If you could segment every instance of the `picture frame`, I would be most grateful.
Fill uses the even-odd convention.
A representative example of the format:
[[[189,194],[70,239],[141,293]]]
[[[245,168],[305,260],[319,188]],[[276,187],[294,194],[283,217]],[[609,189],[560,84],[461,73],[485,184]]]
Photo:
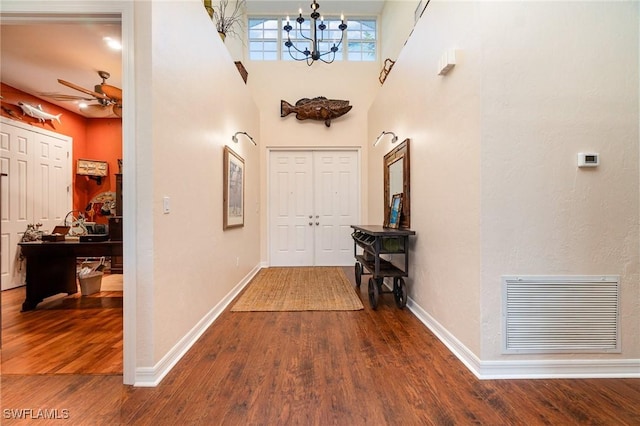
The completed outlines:
[[[390,228],[398,229],[400,223],[402,210],[402,204],[403,194],[399,193],[393,195],[389,211],[388,226]]]
[[[411,225],[410,193],[410,140],[406,139],[385,155],[383,161],[383,173],[384,189],[383,196],[384,226],[388,227],[388,219],[390,215],[390,207],[393,194],[402,193],[402,211],[398,228],[403,229],[410,229]]]
[[[84,159],[77,159],[77,167],[76,174],[81,175],[87,176],[104,177],[108,176],[108,162],[104,161]]]
[[[223,179],[224,183],[223,192],[223,230],[244,226],[244,219],[245,167],[244,159],[227,146],[224,146],[224,156]]]

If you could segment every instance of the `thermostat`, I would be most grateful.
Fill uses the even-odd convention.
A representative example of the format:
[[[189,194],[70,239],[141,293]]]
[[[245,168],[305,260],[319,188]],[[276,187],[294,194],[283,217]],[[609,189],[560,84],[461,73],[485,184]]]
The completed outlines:
[[[597,167],[599,164],[599,153],[578,153],[578,167]]]

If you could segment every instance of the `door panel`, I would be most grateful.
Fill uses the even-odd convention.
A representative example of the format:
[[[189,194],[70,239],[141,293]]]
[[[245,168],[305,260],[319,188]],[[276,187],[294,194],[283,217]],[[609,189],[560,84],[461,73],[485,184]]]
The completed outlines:
[[[270,261],[272,266],[300,266],[312,264],[313,258],[312,234],[313,230],[308,216],[312,214],[312,202],[311,193],[312,177],[311,173],[312,165],[312,157],[310,152],[272,152],[270,162],[269,208],[271,224],[270,247]]]
[[[321,266],[340,265],[348,265],[353,263],[353,245],[350,225],[358,223],[358,204],[359,200],[357,151],[333,151],[323,152],[315,152],[314,172],[315,178],[315,207],[318,218],[314,218],[316,222],[315,255],[315,265]]]

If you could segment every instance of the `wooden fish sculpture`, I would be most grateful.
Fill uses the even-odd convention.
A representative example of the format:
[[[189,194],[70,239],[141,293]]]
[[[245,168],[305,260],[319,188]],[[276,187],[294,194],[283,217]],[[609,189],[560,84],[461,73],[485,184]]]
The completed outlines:
[[[351,110],[352,106],[349,105],[349,101],[328,99],[325,97],[316,97],[312,99],[306,98],[301,99],[296,102],[295,106],[281,99],[281,117],[284,117],[292,113],[296,113],[296,119],[301,120],[310,119],[324,121],[326,126],[330,127],[332,119],[342,116]]]

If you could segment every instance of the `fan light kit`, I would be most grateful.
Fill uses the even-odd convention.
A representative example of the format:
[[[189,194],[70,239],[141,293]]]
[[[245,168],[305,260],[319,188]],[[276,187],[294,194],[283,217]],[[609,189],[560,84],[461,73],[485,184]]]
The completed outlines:
[[[104,37],[103,39],[108,46],[109,47],[114,50],[122,50],[122,46],[120,42],[117,40],[110,37]]]
[[[77,100],[85,101],[90,100],[95,100],[99,104],[91,104],[83,108],[83,111],[93,114],[97,117],[102,116],[107,116],[113,114],[118,117],[122,117],[122,89],[105,83],[111,75],[106,71],[98,71],[98,74],[102,80],[102,83],[95,85],[94,90],[90,90],[70,82],[58,78],[59,83],[73,89],[94,97],[88,99],[84,97],[73,97]],[[65,100],[70,100],[74,98],[69,97]]]

